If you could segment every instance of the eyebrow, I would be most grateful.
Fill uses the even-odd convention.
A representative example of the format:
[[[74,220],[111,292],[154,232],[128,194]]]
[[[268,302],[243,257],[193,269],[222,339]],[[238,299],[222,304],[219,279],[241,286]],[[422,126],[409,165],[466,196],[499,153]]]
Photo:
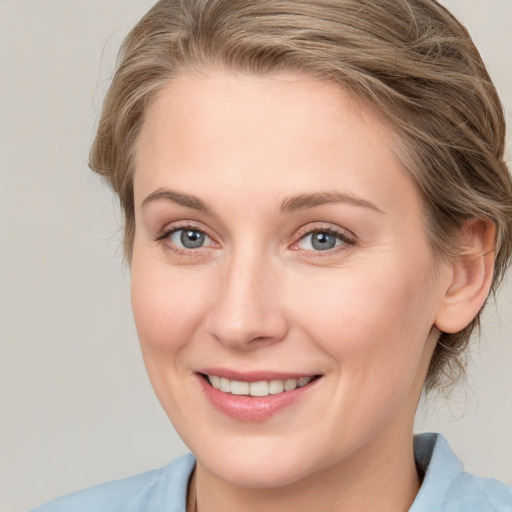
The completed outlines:
[[[383,214],[385,213],[372,202],[362,198],[350,194],[334,192],[324,192],[320,193],[304,194],[288,198],[281,203],[281,213],[289,213],[314,207],[331,203],[343,203],[359,207],[363,207],[371,209],[379,213]]]
[[[194,196],[166,189],[159,189],[149,194],[142,202],[140,206],[144,207],[156,200],[165,199],[186,207],[205,212],[211,211],[211,208],[204,202],[200,199]]]
[[[302,194],[285,199],[281,204],[280,209],[281,213],[289,213],[331,203],[342,203],[354,206],[368,208],[382,214],[385,213],[372,202],[358,197],[351,194],[335,192],[319,192],[321,193]],[[180,205],[200,211],[209,212],[213,210],[203,201],[195,196],[161,188],[151,193],[142,201],[141,206],[144,207],[153,201],[163,199],[171,201]]]

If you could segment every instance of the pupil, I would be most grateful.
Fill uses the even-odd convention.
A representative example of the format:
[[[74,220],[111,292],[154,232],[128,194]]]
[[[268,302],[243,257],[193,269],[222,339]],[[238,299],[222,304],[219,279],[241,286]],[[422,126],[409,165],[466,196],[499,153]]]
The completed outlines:
[[[335,237],[329,234],[320,232],[313,234],[312,239],[312,245],[315,249],[320,250],[325,250],[332,249],[335,245],[336,241]]]
[[[199,231],[188,230],[184,230],[181,235],[181,242],[185,248],[197,248],[202,246],[204,242],[205,235]]]

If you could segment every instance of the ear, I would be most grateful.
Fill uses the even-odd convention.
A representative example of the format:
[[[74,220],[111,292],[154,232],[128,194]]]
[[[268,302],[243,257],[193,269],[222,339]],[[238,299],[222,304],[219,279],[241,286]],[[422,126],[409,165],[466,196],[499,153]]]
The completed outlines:
[[[495,226],[491,220],[470,220],[465,223],[461,234],[462,246],[460,255],[448,262],[450,273],[449,284],[445,291],[445,295],[438,309],[435,321],[435,325],[440,331],[448,333],[455,333],[465,328],[477,315],[484,304],[489,293],[494,271],[494,260]]]

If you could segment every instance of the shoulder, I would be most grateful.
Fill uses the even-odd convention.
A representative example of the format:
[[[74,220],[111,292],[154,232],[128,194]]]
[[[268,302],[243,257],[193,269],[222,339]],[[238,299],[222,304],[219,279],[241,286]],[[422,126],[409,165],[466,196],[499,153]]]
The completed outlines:
[[[165,467],[127,478],[102,484],[61,497],[31,511],[36,512],[117,512],[121,510],[125,512],[154,512],[164,510],[171,512],[184,512],[185,508],[188,482],[196,461],[192,455],[188,454],[177,459]]]
[[[424,481],[410,512],[444,511],[448,512],[512,512],[512,488],[497,480],[477,477],[464,471],[461,463],[449,446],[445,438],[439,434],[423,434],[415,437],[415,452],[417,465],[424,471]]]

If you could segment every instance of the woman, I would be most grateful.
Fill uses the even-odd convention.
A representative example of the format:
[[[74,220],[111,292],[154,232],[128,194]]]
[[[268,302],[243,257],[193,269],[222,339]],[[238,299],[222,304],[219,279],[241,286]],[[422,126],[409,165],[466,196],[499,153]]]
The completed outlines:
[[[512,249],[512,182],[503,160],[505,126],[498,96],[466,31],[444,8],[431,0],[333,1],[289,1],[169,0],[158,2],[130,33],[123,47],[120,64],[109,91],[91,155],[91,167],[108,181],[120,198],[125,216],[125,249],[131,268],[133,310],[148,375],[165,411],[193,454],[162,469],[77,493],[37,510],[317,511],[512,510],[512,490],[498,482],[465,474],[442,436],[413,436],[412,427],[420,393],[439,385],[446,374],[453,376],[490,291],[496,290],[509,263]]]

